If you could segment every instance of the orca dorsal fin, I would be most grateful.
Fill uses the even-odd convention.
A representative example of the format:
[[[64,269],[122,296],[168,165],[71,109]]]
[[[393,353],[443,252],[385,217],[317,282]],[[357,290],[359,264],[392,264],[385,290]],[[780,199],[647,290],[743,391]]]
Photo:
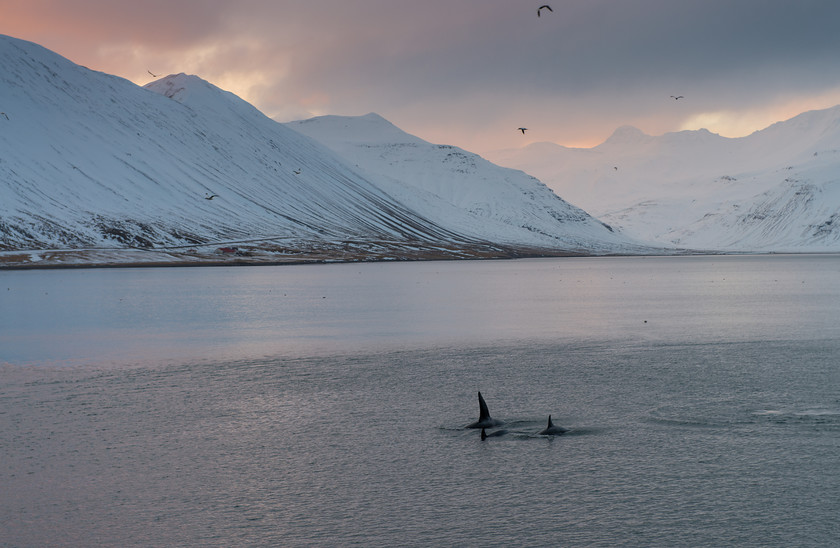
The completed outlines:
[[[484,399],[479,390],[478,395],[479,407],[480,409],[479,422],[484,421],[490,418],[489,410]]]
[[[484,427],[482,427],[481,432],[481,439],[484,440],[487,438],[487,435]]]
[[[554,426],[552,422],[551,415],[549,415],[548,418],[547,428],[551,428]]]

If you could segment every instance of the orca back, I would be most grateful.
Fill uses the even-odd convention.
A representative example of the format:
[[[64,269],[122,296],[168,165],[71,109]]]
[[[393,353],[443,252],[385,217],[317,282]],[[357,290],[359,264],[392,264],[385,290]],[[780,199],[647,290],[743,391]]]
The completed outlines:
[[[562,427],[558,427],[553,424],[551,417],[549,414],[547,425],[545,429],[539,432],[538,431],[538,435],[561,435],[569,430]]]
[[[488,434],[486,431],[485,427],[481,427],[481,437],[482,441],[490,437],[499,437],[507,434],[507,430],[502,429],[496,430]]]

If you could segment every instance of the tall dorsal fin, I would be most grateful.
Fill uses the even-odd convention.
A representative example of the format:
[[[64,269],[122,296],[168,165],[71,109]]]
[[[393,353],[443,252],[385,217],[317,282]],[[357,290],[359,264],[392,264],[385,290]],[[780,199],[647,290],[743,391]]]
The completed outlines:
[[[479,390],[478,395],[479,405],[480,409],[479,422],[483,421],[490,418],[489,411],[485,401]]]
[[[551,415],[549,415],[548,418],[547,428],[551,428],[554,426],[552,422]]]

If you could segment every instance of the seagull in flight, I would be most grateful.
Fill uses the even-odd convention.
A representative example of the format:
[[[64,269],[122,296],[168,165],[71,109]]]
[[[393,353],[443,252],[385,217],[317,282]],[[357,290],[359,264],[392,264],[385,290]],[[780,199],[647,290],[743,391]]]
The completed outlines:
[[[541,10],[546,9],[551,12],[553,12],[553,9],[548,5],[543,5],[538,8],[537,13],[538,17],[542,16],[541,15]]]
[[[207,200],[211,200],[219,195],[213,194],[203,197]]]
[[[678,100],[682,98],[684,98],[685,97],[681,95],[679,96],[675,96],[671,95],[670,97],[676,100]]]
[[[528,128],[521,127],[517,129],[522,132],[523,136]]]

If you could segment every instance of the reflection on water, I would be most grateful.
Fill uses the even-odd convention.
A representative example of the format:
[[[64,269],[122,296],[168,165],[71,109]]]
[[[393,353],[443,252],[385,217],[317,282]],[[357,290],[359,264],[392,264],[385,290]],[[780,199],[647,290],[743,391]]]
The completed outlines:
[[[4,291],[0,292],[0,342],[5,362],[23,364],[140,363],[252,358],[280,355],[295,356],[387,348],[408,348],[523,340],[729,341],[733,340],[827,338],[837,334],[836,310],[840,307],[840,258],[836,256],[787,256],[720,257],[603,258],[372,264],[350,264],[242,268],[118,269],[2,272]]]

